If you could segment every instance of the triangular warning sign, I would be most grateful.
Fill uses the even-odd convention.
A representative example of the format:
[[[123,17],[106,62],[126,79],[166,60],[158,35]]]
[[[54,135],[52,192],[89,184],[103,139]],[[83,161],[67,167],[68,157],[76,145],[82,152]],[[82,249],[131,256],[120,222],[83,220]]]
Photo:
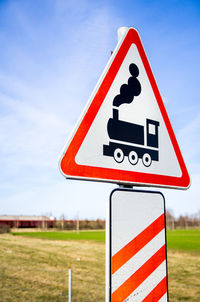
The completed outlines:
[[[190,184],[190,179],[172,128],[147,58],[137,31],[130,27],[119,42],[102,75],[72,136],[65,147],[60,160],[60,164],[61,172],[68,178],[85,179],[111,182],[124,184],[182,188],[188,188]]]

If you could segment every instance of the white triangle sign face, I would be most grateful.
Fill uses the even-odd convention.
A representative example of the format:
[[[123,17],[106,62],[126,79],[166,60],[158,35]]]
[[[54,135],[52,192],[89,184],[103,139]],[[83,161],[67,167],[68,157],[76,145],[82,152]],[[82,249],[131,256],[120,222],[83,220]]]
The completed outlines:
[[[130,28],[118,44],[99,81],[93,92],[81,119],[66,146],[61,157],[60,164],[61,172],[68,178],[95,180],[134,185],[141,185],[180,188],[188,188],[190,184],[190,179],[171,125],[158,89],[139,36],[135,29]]]

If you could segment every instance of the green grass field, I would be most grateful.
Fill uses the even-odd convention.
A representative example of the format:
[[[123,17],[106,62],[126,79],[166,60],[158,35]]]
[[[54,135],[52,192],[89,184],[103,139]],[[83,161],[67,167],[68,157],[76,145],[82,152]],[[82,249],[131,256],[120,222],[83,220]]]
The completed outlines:
[[[48,231],[44,232],[13,232],[12,234],[15,236],[25,236],[43,239],[56,240],[92,240],[101,242],[105,242],[105,231],[82,231],[78,232],[74,231]],[[200,230],[167,230],[167,245],[168,249],[173,250],[189,252],[196,252],[200,253]]]
[[[18,302],[30,301],[35,302],[56,301],[61,302],[67,301],[67,293],[68,269],[72,267],[73,275],[73,302],[105,302],[105,231],[100,231],[60,232],[20,232],[19,231],[12,234],[4,234],[0,235],[0,302],[9,302],[13,301]],[[167,232],[168,250],[168,264],[169,298],[170,302],[182,302],[187,301],[196,302],[200,302],[200,230],[171,230]]]
[[[189,252],[195,252],[200,253],[200,230],[168,230],[167,233],[167,246],[169,250],[173,250]]]
[[[78,232],[74,231],[63,231],[59,232],[55,231],[49,231],[45,232],[13,232],[12,234],[15,236],[25,236],[43,239],[58,240],[92,240],[102,242],[106,241],[105,240],[105,231],[82,231]]]

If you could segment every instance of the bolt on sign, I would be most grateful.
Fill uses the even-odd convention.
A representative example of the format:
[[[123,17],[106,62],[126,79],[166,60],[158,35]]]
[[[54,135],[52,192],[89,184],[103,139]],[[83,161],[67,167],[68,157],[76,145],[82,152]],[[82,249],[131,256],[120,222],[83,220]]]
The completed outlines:
[[[139,36],[135,29],[129,27],[119,41],[83,112],[81,117],[66,145],[60,158],[60,170],[65,177],[70,178],[102,181],[133,185],[158,186],[185,189],[190,186],[190,179],[180,150],[164,105],[146,55]]]
[[[161,302],[168,301],[167,284],[167,270],[166,247],[165,214],[165,204],[163,195],[158,192],[141,191],[116,189],[111,194],[110,199],[108,231],[106,241],[106,257],[109,264],[107,267],[107,276],[106,301],[115,302],[129,301],[132,302],[144,302],[157,301]]]

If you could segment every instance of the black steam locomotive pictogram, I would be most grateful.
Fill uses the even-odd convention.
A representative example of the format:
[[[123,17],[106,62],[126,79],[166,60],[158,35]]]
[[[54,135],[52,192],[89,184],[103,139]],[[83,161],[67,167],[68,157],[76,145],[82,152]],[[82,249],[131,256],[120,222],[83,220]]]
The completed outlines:
[[[114,157],[115,161],[119,163],[123,162],[126,155],[129,161],[132,165],[136,165],[140,157],[145,167],[149,167],[153,161],[159,161],[159,154],[158,147],[159,149],[158,132],[159,122],[148,118],[146,120],[146,125],[141,125],[132,123],[125,121],[119,119],[119,105],[126,103],[128,104],[132,102],[135,96],[138,96],[141,92],[141,86],[139,81],[137,78],[139,74],[138,66],[132,63],[129,67],[129,69],[131,76],[128,80],[128,84],[123,84],[120,88],[120,94],[116,96],[113,101],[113,117],[109,119],[107,125],[107,129],[108,135],[110,139],[109,145],[103,145],[103,156],[109,156]]]

